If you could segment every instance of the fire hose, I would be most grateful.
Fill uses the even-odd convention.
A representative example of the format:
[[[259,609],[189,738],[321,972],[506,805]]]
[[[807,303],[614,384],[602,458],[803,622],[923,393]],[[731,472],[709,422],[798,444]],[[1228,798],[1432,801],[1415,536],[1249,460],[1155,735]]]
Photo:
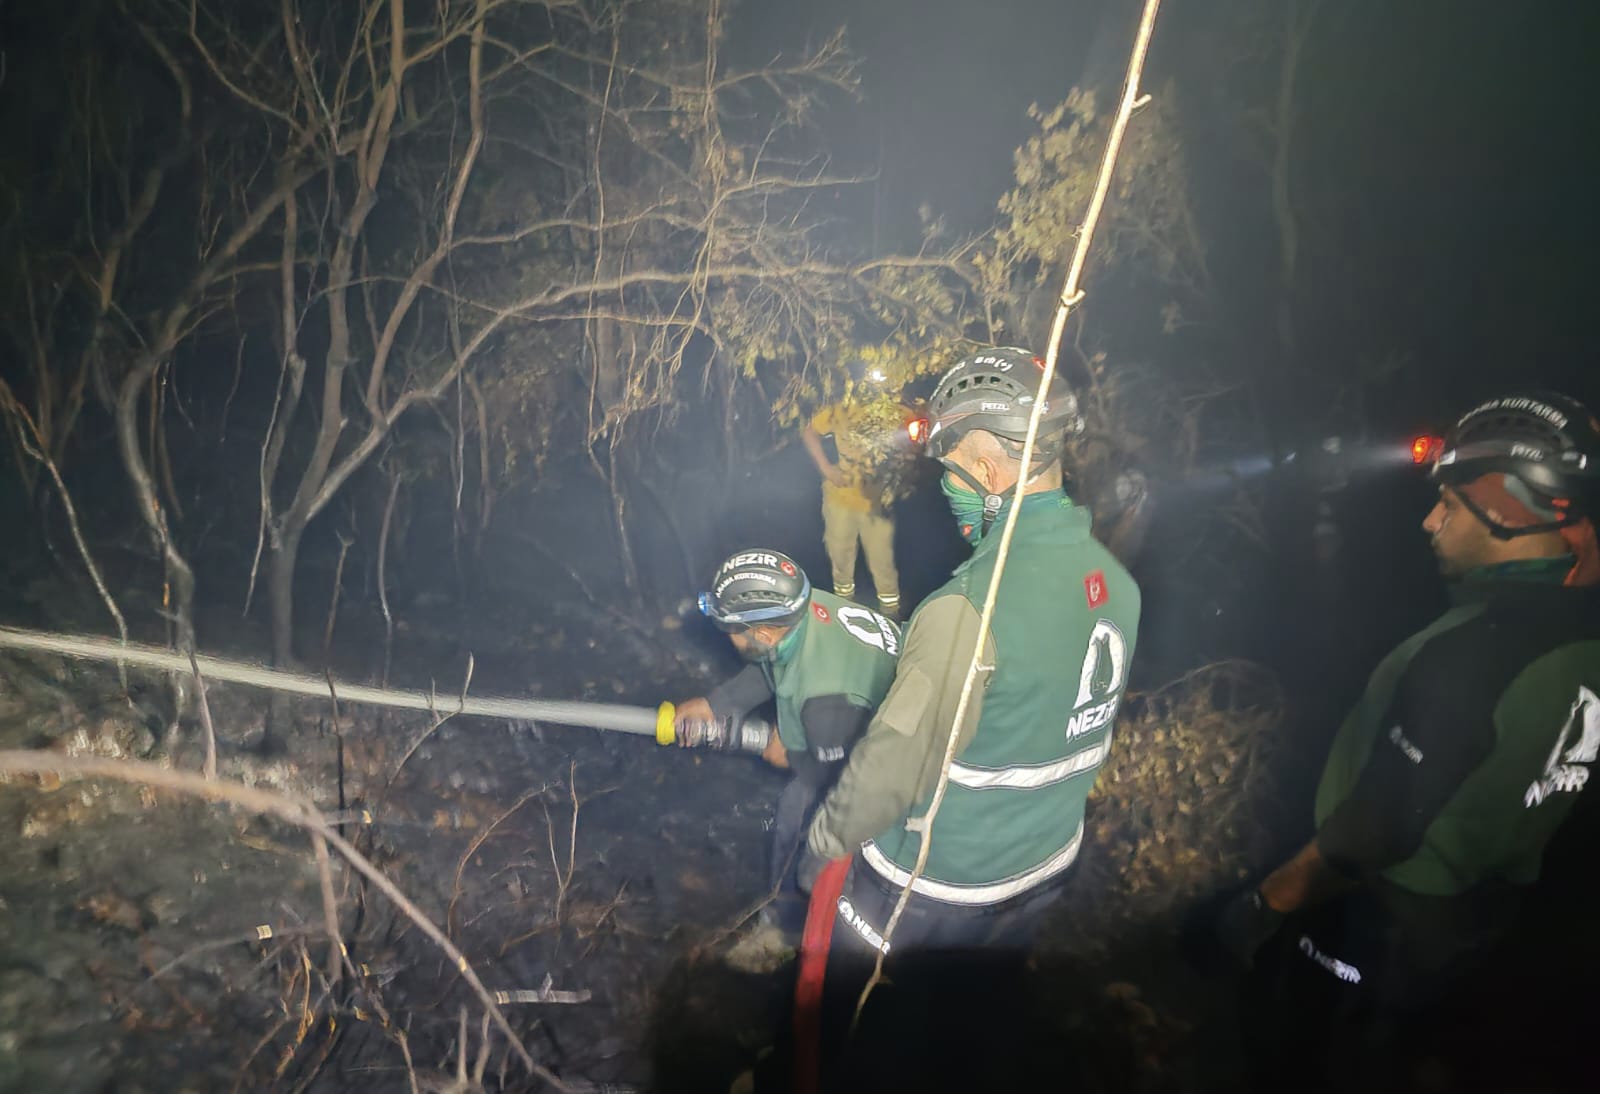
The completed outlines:
[[[673,744],[676,738],[674,704],[665,701],[656,708],[592,702],[461,695],[454,698],[433,693],[342,683],[308,674],[197,654],[195,660],[201,676],[208,681],[222,681],[316,698],[428,712],[438,715],[464,715],[550,723],[651,736],[661,745]],[[186,674],[194,671],[187,654],[163,648],[92,637],[0,627],[0,649],[9,649]]]

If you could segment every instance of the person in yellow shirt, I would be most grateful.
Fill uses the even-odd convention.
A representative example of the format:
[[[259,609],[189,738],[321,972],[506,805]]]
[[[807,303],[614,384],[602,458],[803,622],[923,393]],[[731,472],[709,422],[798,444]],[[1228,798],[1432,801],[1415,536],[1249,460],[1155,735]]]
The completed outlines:
[[[855,599],[858,551],[864,553],[877,595],[879,610],[890,618],[901,619],[900,585],[893,549],[894,523],[891,510],[896,497],[896,464],[905,460],[907,445],[904,426],[913,414],[887,392],[885,371],[858,361],[851,369],[851,386],[845,398],[818,411],[802,431],[802,441],[821,475],[825,549],[831,562],[833,593],[846,599]],[[831,458],[822,438],[831,436],[836,456]]]

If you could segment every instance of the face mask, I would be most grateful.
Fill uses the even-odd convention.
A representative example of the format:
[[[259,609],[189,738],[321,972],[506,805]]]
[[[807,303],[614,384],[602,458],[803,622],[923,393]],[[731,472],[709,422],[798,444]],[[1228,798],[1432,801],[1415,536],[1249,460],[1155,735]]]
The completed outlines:
[[[737,647],[737,652],[744,661],[754,664],[769,662],[775,660],[778,645],[765,642],[751,634],[746,634],[744,642]]]
[[[772,659],[776,664],[787,664],[792,658],[799,646],[802,626],[794,625],[776,645],[774,655]]]
[[[979,494],[953,481],[953,476],[948,473],[941,478],[940,485],[958,525],[962,537],[971,545],[977,545],[983,535],[984,506],[983,499]]]
[[[799,643],[800,627],[795,625],[775,644],[766,642],[758,638],[752,633],[746,633],[745,643],[738,647],[739,656],[748,663],[786,663],[792,656]]]

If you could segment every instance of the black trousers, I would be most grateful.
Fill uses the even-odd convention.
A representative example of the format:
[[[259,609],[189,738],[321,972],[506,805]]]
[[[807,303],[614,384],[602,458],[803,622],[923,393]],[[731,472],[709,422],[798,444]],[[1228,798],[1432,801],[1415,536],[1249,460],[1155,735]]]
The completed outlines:
[[[768,876],[769,890],[777,894],[763,914],[763,920],[796,935],[804,926],[808,900],[798,887],[796,872],[801,842],[814,809],[821,800],[825,787],[797,776],[789,780],[780,794],[775,807],[769,849]]]
[[[1415,914],[1399,918],[1379,897],[1360,891],[1305,916],[1291,918],[1258,957],[1242,999],[1244,1046],[1250,1059],[1254,1087],[1259,1090],[1358,1091],[1368,1094],[1419,1089],[1418,1069],[1446,1067],[1465,1072],[1450,1083],[1449,1090],[1477,1090],[1465,1061],[1487,1045],[1463,1044],[1464,1022],[1503,1013],[1508,1000],[1498,999],[1487,969],[1493,950],[1489,937],[1461,929],[1442,914],[1432,922]]]
[[[857,856],[836,906],[824,990],[822,1021],[823,1089],[829,1091],[884,1090],[967,1091],[1022,1089],[1040,1062],[1041,1038],[1032,1027],[1038,1014],[1024,973],[1034,934],[1041,917],[1060,894],[1062,878],[997,906],[967,907],[913,895],[890,941],[884,976],[857,1019],[858,1001],[875,965],[884,930],[900,894]],[[1058,1057],[1053,1077],[1061,1078]]]

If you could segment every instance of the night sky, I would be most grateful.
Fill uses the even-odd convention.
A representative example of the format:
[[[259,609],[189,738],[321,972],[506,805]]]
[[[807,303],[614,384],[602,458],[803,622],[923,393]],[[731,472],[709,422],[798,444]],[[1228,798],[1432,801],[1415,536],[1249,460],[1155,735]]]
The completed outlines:
[[[1588,90],[1600,39],[1600,7],[1557,0],[1515,4],[1459,0],[1343,0],[1321,5],[1298,90],[1295,184],[1303,208],[1304,274],[1316,298],[1304,311],[1321,345],[1371,356],[1403,354],[1411,363],[1395,395],[1412,420],[1445,416],[1494,385],[1541,383],[1600,399],[1591,282],[1600,235],[1594,200],[1600,129]],[[992,219],[995,200],[1009,182],[1011,152],[1030,131],[1026,107],[1057,102],[1077,83],[1116,87],[1140,4],[1128,0],[964,3],[959,0],[830,0],[806,5],[750,0],[739,9],[740,39],[755,57],[766,47],[844,24],[862,61],[863,107],[844,107],[831,119],[844,154],[882,165],[884,239],[915,240],[917,206],[926,200],[957,229],[982,230]],[[1217,89],[1237,75],[1229,20],[1251,4],[1164,3],[1143,85],[1152,89],[1173,78],[1188,121],[1190,162],[1210,196],[1211,227],[1233,245],[1236,308],[1260,307],[1259,263],[1271,257],[1265,180],[1251,153],[1247,124],[1219,103]]]
[[[1385,395],[1385,405],[1410,422],[1443,418],[1498,384],[1540,382],[1600,400],[1591,368],[1596,342],[1589,285],[1600,233],[1593,207],[1597,128],[1586,88],[1600,31],[1600,8],[1557,0],[1515,4],[1459,0],[1355,0],[1321,4],[1296,91],[1297,119],[1292,175],[1303,237],[1299,311],[1313,368],[1342,372],[1355,360],[1403,359],[1407,364]],[[817,43],[842,24],[860,61],[861,101],[835,100],[818,119],[838,171],[882,176],[876,187],[841,199],[839,234],[872,239],[880,252],[916,246],[925,214],[945,221],[951,238],[981,233],[993,223],[995,203],[1010,181],[1012,152],[1032,131],[1027,106],[1058,102],[1075,84],[1116,87],[1139,6],[1134,0],[859,0],[744,0],[734,5],[725,58],[749,65]],[[1172,80],[1190,169],[1232,326],[1229,354],[1260,357],[1272,292],[1273,239],[1266,180],[1241,103],[1260,102],[1272,72],[1251,70],[1240,29],[1269,34],[1285,5],[1260,2],[1199,3],[1169,0],[1160,16],[1144,86],[1156,90]],[[0,6],[0,32],[18,45],[0,92],[17,104],[39,26],[15,3]],[[28,88],[28,109],[36,119],[63,115],[66,94],[60,86]],[[1123,302],[1102,298],[1089,307],[1115,311]]]
[[[1013,151],[1032,130],[1025,111],[1030,103],[1053,104],[1079,81],[1103,5],[1095,0],[977,4],[954,0],[883,0],[871,3],[832,0],[788,5],[778,0],[748,0],[736,9],[734,48],[753,62],[794,42],[816,41],[844,25],[851,47],[861,58],[862,104],[842,104],[827,120],[844,156],[870,170],[881,163],[884,235],[917,241],[917,206],[925,201],[961,229],[980,229],[992,218],[995,202],[1011,180]],[[1125,31],[1131,36],[1133,8]]]

